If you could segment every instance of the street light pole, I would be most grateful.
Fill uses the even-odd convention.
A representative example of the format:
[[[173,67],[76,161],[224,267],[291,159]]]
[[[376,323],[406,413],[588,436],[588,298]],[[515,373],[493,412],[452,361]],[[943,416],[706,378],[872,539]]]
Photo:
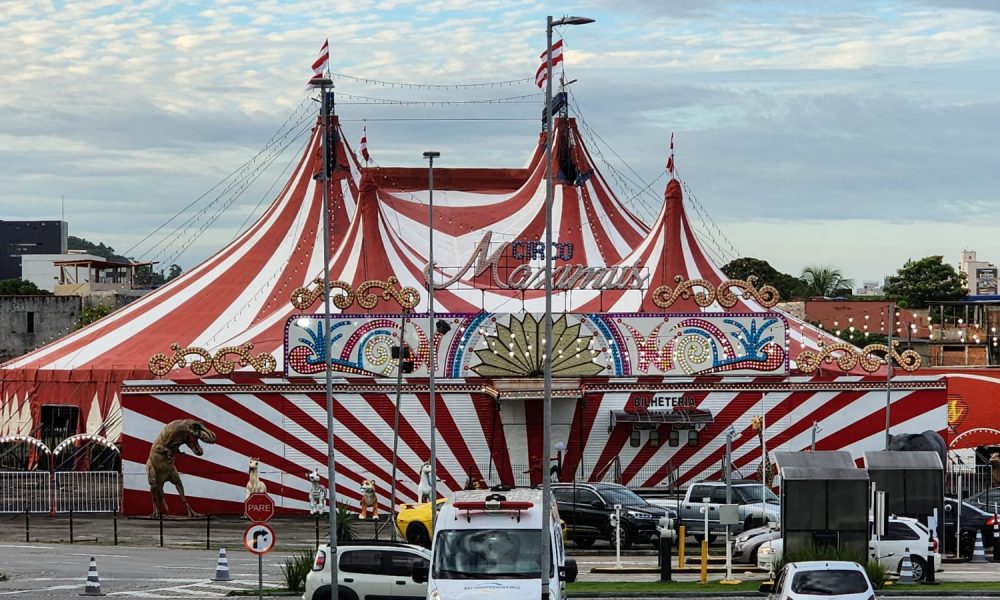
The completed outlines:
[[[895,326],[895,305],[890,303],[887,307],[889,313],[887,323],[887,341],[888,351],[886,355],[886,365],[887,369],[886,380],[885,432],[885,449],[889,450],[891,439],[891,435],[890,431],[891,427],[890,417],[891,409],[891,380],[893,369],[893,329]]]
[[[329,176],[332,165],[330,163],[329,107],[328,90],[332,85],[332,81],[328,78],[313,79],[313,84],[320,87],[321,92],[323,168],[319,180],[322,186],[323,240],[323,274],[324,306],[323,329],[325,372],[325,389],[327,437],[328,450],[327,461],[329,516],[329,557],[331,582],[339,582],[338,572],[336,520],[336,487],[334,451],[332,376],[332,359],[330,349],[331,304],[330,297],[330,240],[329,189]]]
[[[440,156],[440,152],[434,151],[424,151],[423,156],[428,159],[429,197],[429,217],[428,228],[429,242],[427,279],[428,283],[428,329],[427,334],[429,339],[428,358],[429,387],[430,405],[429,413],[430,421],[430,485],[431,489],[430,496],[432,523],[431,533],[436,531],[437,510],[436,493],[436,406],[435,383],[435,356],[434,287],[434,268],[433,247],[434,221],[433,198],[433,163],[435,158]]]
[[[546,30],[546,83],[544,112],[545,116],[545,158],[546,162],[544,267],[545,275],[545,310],[543,334],[544,353],[542,358],[544,375],[543,392],[543,428],[542,451],[547,459],[551,455],[552,365],[552,254],[552,214],[553,192],[552,165],[552,127],[553,117],[551,108],[552,102],[552,32],[554,27],[562,25],[580,25],[594,22],[591,18],[567,16],[555,21],[552,16],[548,16]],[[551,480],[547,473],[543,471],[542,487],[543,495],[541,539],[541,600],[549,600],[549,573],[552,569],[550,540],[551,530]]]

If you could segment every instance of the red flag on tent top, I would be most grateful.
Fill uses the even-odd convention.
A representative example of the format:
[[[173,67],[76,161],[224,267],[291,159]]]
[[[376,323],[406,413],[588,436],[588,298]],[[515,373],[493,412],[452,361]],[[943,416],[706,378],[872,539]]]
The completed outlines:
[[[541,53],[542,64],[536,72],[536,83],[540,89],[544,88],[547,77],[548,66],[547,59],[548,51]],[[563,40],[559,40],[551,46],[552,59],[551,63],[552,67],[563,61]]]
[[[675,167],[674,162],[674,135],[672,131],[670,139],[668,160],[666,166],[667,171],[673,176]]]
[[[359,145],[362,156],[366,163],[370,161],[370,157],[367,145],[367,141],[366,124],[363,128],[363,133]]]
[[[314,88],[314,80],[322,78],[328,67],[329,61],[329,44],[327,38],[322,46],[316,59],[312,65],[313,75],[309,81],[309,86]]]

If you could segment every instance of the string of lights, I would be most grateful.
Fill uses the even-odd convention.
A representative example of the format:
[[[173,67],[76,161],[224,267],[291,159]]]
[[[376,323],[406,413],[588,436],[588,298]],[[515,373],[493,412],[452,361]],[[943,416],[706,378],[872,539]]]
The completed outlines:
[[[527,83],[534,83],[535,78],[525,78],[501,81],[457,84],[437,84],[415,83],[395,82],[359,77],[347,74],[337,73],[330,73],[334,78],[345,79],[368,85],[374,85],[383,87],[409,89],[427,89],[454,90],[484,88],[510,87]]]
[[[704,217],[708,221],[712,227],[726,243],[732,252],[727,254],[732,255],[734,259],[738,258],[742,255],[725,235],[722,230],[710,215],[707,210],[694,193],[687,185],[682,178],[681,181],[682,188],[686,196],[690,198],[693,204],[696,208]]]
[[[299,151],[290,155],[290,158],[281,172],[277,174],[272,183],[265,192],[261,194],[260,198],[254,208],[249,212],[244,220],[241,224],[235,231],[231,242],[241,235],[244,229],[266,200],[273,199],[271,195],[276,186],[286,181],[286,175],[302,154],[305,146],[308,142],[308,137],[301,145]]]
[[[225,213],[283,152],[309,130],[312,125],[306,125],[282,146],[273,148],[272,152],[257,163],[255,169],[240,179],[234,179],[226,189],[199,211],[176,228],[161,240],[164,244],[151,260],[155,260],[162,256],[172,248],[177,248],[162,261],[165,264],[175,264],[187,249],[202,236],[207,229],[216,222],[221,215]],[[210,217],[205,217],[214,206],[215,211]],[[192,230],[197,225],[197,229]]]
[[[340,92],[336,95],[340,98],[347,98],[359,102],[350,102],[338,101],[338,105],[392,105],[415,106],[443,106],[466,105],[499,104],[533,104],[539,102],[540,94],[530,94],[501,98],[455,101],[424,101],[378,98]]]
[[[238,177],[240,173],[255,164],[257,158],[269,150],[273,145],[278,143],[287,136],[288,132],[297,128],[302,119],[302,113],[306,112],[307,107],[311,111],[310,97],[306,96],[258,152],[252,157],[239,166],[217,183],[165,221],[123,253],[127,257],[149,239],[161,231],[177,218],[185,213],[215,190],[231,179]]]

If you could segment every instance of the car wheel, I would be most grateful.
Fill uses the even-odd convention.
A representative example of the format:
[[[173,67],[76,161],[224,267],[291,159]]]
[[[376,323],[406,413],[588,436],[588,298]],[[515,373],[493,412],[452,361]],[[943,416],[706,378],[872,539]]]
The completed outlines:
[[[911,556],[912,572],[912,577],[915,582],[922,582],[926,576],[927,568],[927,564],[924,558],[917,556]]]
[[[592,546],[595,542],[595,537],[579,537],[573,539],[575,546],[579,548],[588,548]]]
[[[627,525],[621,525],[620,530],[620,545],[621,549],[626,550],[630,549],[633,545],[635,540],[635,535],[631,528]],[[613,548],[615,543],[614,536],[614,530],[612,530],[612,536],[611,540]]]
[[[431,547],[431,540],[426,528],[422,523],[412,523],[407,529],[407,541],[413,544],[429,548]]]
[[[758,562],[758,552],[760,545],[754,547],[749,556],[749,564],[756,565]]]
[[[356,592],[350,588],[345,586],[341,585],[338,591],[338,600],[358,600],[358,596]],[[326,600],[329,600],[329,590],[326,597]]]

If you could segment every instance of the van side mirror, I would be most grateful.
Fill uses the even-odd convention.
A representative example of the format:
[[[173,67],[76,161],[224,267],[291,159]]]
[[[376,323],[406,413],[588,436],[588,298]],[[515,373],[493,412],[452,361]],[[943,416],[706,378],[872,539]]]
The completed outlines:
[[[411,575],[412,579],[415,583],[427,583],[429,576],[429,563],[420,561],[414,563],[412,567],[412,571]]]
[[[574,558],[565,558],[565,566],[560,569],[560,577],[564,582],[571,583],[576,581],[578,574],[578,566]]]
[[[774,582],[762,582],[758,588],[758,592],[761,593],[770,594],[774,592]]]

